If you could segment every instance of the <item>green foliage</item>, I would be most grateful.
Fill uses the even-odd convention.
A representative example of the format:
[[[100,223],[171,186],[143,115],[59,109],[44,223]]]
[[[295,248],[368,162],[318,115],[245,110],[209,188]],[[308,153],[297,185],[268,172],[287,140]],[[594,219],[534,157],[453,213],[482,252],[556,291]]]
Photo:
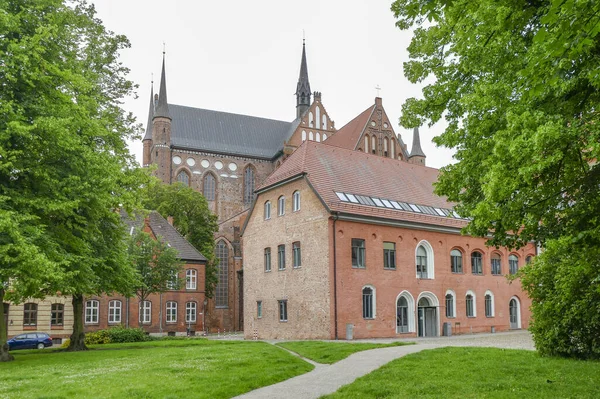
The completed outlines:
[[[86,345],[106,344],[113,343],[123,343],[144,342],[152,339],[146,334],[142,328],[127,328],[120,326],[115,326],[108,329],[86,333],[85,342]]]
[[[183,264],[178,257],[178,253],[176,249],[169,246],[160,236],[155,239],[142,230],[138,230],[135,234],[130,236],[129,241],[129,256],[138,274],[138,278],[134,288],[141,304],[151,294],[161,293],[173,288],[181,287],[184,280],[175,278],[183,269]]]
[[[594,398],[600,396],[600,388],[597,382],[600,371],[600,363],[556,358],[544,358],[532,351],[499,349],[493,348],[468,348],[448,347],[411,354],[391,362],[350,384],[343,387],[334,394],[322,398],[493,398],[501,399],[510,398]]]
[[[169,216],[173,216],[173,224],[180,234],[186,238],[193,246],[207,258],[205,291],[207,297],[212,297],[218,280],[217,273],[217,260],[215,256],[215,249],[214,234],[218,229],[216,216],[210,210],[207,202],[203,195],[189,187],[179,183],[168,185],[156,181],[147,187],[144,203],[145,208],[158,211],[165,218]]]
[[[0,397],[8,397],[12,399],[31,398],[87,398],[91,397],[114,398],[203,398],[231,398],[258,388],[280,382],[312,370],[313,366],[279,348],[264,342],[222,341],[199,339],[190,339],[118,344],[106,344],[85,352],[47,351],[15,351],[16,362],[0,363]],[[48,383],[50,377],[54,383]]]
[[[361,351],[380,348],[408,345],[413,343],[397,342],[386,344],[362,343],[329,342],[319,341],[292,341],[279,343],[278,345],[296,353],[303,357],[307,358],[319,363],[328,364],[332,364],[347,357],[352,354]]]
[[[449,125],[443,134],[435,139],[436,143],[456,150],[457,163],[442,168],[436,192],[457,203],[457,213],[473,219],[463,232],[482,237],[494,232],[488,243],[495,246],[520,247],[533,240],[545,246],[555,239],[567,238],[560,245],[571,253],[569,240],[593,240],[600,235],[600,137],[598,106],[600,98],[600,2],[592,0],[547,0],[537,1],[397,0],[391,5],[401,29],[414,28],[414,36],[409,48],[411,60],[405,64],[405,76],[412,82],[433,82],[425,85],[422,99],[410,99],[404,104],[401,122],[406,127],[435,122],[444,117]],[[533,315],[536,325],[551,327],[542,320],[549,315],[536,303]],[[539,282],[530,280],[530,294],[536,302],[545,293],[535,293],[543,276],[536,272]],[[578,249],[586,252],[592,247],[589,241]],[[557,253],[553,262],[569,263],[567,255],[561,262]],[[585,298],[595,298],[593,291],[582,292]],[[549,348],[538,347],[545,353],[558,353]],[[571,351],[580,353],[574,342]],[[591,252],[585,258],[590,259],[595,255]]]

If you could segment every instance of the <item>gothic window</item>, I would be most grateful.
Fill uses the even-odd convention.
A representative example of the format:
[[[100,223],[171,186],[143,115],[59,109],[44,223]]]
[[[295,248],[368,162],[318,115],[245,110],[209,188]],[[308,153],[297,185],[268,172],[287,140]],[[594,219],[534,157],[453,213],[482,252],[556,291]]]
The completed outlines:
[[[375,292],[373,288],[369,286],[365,286],[362,291],[363,301],[363,318],[368,319],[375,319]]]
[[[396,140],[392,139],[390,141],[390,157],[395,159],[395,141]]]
[[[323,137],[322,138],[324,142],[327,138],[327,134],[323,133]]]
[[[321,136],[319,132],[317,132],[316,135],[316,141],[319,142],[321,141]]]
[[[310,132],[309,133],[309,139],[310,141],[314,141],[314,135],[312,131]]]
[[[252,167],[248,166],[245,170],[244,175],[244,203],[247,207],[251,204],[254,198],[254,192],[255,184],[254,175],[254,171]]]
[[[315,120],[316,128],[319,129],[321,128],[320,123],[320,108],[317,106],[315,110]],[[319,141],[318,139],[317,141]]]
[[[376,138],[377,137],[373,136],[371,138],[371,145],[372,153],[375,154],[376,152]]]
[[[215,201],[216,181],[214,175],[210,173],[209,173],[207,174],[206,174],[203,180],[203,194],[205,198],[209,201]]]
[[[327,116],[324,114],[323,113],[322,120],[322,127],[323,129],[327,129]],[[325,140],[325,137],[324,138]]]
[[[228,306],[228,275],[229,249],[225,241],[221,240],[216,244],[216,255],[219,261],[218,268],[218,281],[215,294],[216,300],[216,307],[220,307],[224,308]]]
[[[306,141],[307,135],[306,136],[306,131],[304,130],[302,130],[301,137],[302,141]]]
[[[366,134],[364,139],[365,143],[365,152],[368,153],[369,153],[369,136],[367,135]]]
[[[179,172],[177,176],[177,181],[184,184],[184,185],[189,186],[190,184],[190,178],[187,172],[183,170]]]
[[[383,142],[384,146],[384,156],[388,157],[388,149],[389,143],[388,145],[389,141],[387,137],[385,137]]]
[[[311,112],[309,112],[309,126],[312,127],[314,126],[313,115],[313,113]]]

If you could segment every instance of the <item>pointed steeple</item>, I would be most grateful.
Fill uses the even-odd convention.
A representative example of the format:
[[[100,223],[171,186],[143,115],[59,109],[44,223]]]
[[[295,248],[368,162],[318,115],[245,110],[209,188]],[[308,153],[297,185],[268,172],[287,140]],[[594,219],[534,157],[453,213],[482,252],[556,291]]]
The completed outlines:
[[[414,128],[413,133],[413,138],[412,147],[410,155],[411,159],[414,156],[418,156],[425,157],[425,155],[421,147],[420,140],[419,130],[418,128]]]
[[[151,83],[151,90],[149,107],[147,124],[146,127],[146,131],[144,139],[148,138],[151,139],[152,133],[152,122],[154,115],[155,106],[154,99],[153,84],[153,80]]]
[[[301,64],[299,79],[297,85],[296,95],[297,99],[297,117],[299,117],[310,107],[311,99],[311,91],[308,76],[307,63],[306,59],[305,42],[303,38],[303,44]]]
[[[163,117],[171,119],[169,112],[169,109],[167,99],[166,81],[165,64],[165,53],[163,50],[163,59],[162,66],[161,79],[159,93],[158,103],[155,110],[154,118],[159,117]]]

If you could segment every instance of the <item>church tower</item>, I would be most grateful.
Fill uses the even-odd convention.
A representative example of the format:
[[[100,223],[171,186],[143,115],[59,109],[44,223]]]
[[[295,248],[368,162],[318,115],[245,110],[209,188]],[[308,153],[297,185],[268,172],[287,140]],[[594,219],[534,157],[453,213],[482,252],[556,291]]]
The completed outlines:
[[[306,56],[305,47],[305,43],[303,39],[303,44],[301,64],[299,79],[297,85],[296,95],[297,99],[297,104],[296,106],[297,110],[296,117],[300,118],[304,113],[311,105],[311,91],[308,76]]]
[[[171,151],[170,147],[171,141],[171,120],[167,99],[165,64],[165,54],[163,51],[163,57],[161,79],[158,99],[152,119],[152,140],[153,148],[151,156],[152,163],[157,164],[156,176],[161,179],[164,183],[171,184]]]
[[[425,166],[425,161],[426,157],[421,147],[420,140],[419,129],[414,127],[413,134],[413,140],[412,147],[409,159],[410,164],[411,163]]]
[[[145,139],[149,136],[150,138],[152,134],[152,122],[154,115],[154,107],[155,109],[153,86],[153,80],[151,86],[150,103],[149,105],[148,118],[146,126],[146,133],[145,137],[143,141],[143,166],[146,167],[151,164],[152,144],[152,140]]]

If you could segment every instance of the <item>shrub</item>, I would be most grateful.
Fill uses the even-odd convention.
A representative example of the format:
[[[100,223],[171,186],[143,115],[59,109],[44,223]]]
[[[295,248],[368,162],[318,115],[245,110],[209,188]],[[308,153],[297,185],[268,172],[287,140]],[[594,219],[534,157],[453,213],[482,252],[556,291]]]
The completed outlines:
[[[86,333],[85,340],[85,344],[87,345],[100,344],[106,344],[111,342],[109,337],[108,330],[101,330],[94,332]]]
[[[127,328],[120,326],[115,326],[105,330],[100,330],[95,332],[87,333],[85,340],[86,345],[116,343],[139,342],[152,340],[152,338],[147,335],[143,329],[139,328]]]
[[[65,339],[62,343],[60,347],[63,348],[68,348],[70,343],[70,339]]]

